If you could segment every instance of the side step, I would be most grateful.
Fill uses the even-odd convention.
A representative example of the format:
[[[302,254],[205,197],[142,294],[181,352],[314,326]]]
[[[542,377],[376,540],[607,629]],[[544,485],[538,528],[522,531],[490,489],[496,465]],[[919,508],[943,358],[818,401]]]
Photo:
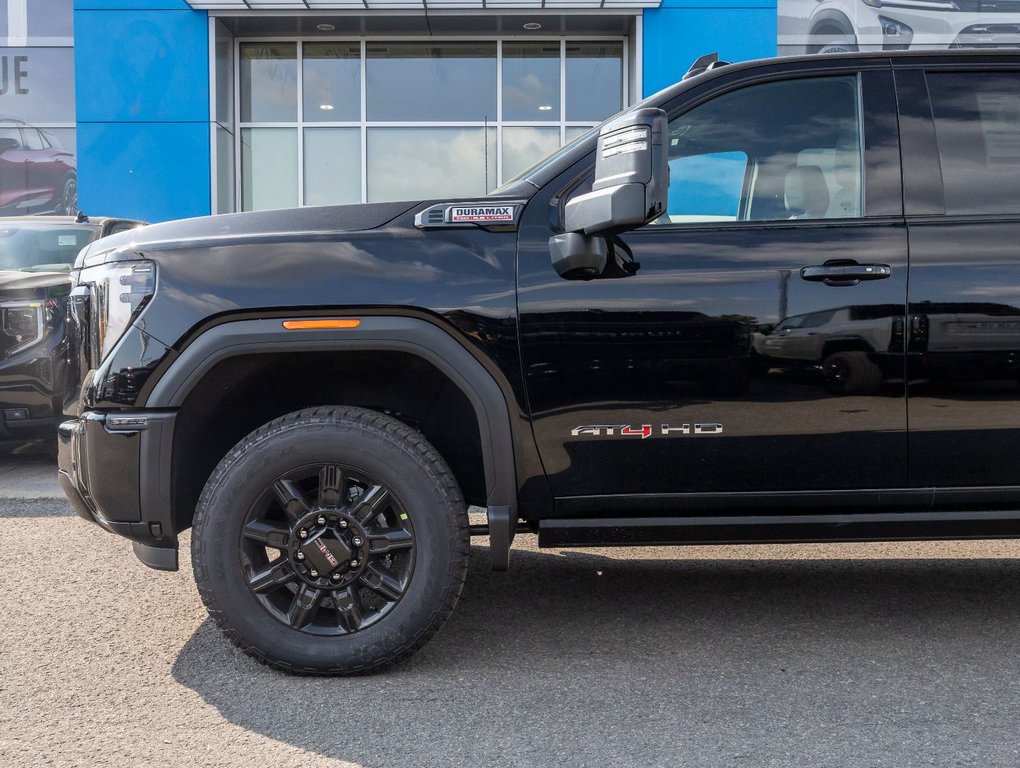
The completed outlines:
[[[609,546],[759,543],[895,540],[919,540],[969,538],[984,539],[1020,537],[1020,510],[996,510],[992,511],[958,511],[809,515],[764,515],[721,517],[675,517],[576,519],[547,519],[539,522],[539,547],[586,547]]]

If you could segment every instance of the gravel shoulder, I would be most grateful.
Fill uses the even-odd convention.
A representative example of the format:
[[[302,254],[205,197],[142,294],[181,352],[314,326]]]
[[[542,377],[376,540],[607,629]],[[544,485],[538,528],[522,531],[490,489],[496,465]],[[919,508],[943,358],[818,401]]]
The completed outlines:
[[[186,535],[180,573],[156,573],[137,563],[127,543],[73,516],[64,501],[0,499],[0,558],[24,565],[23,577],[0,580],[0,766],[367,766],[391,768],[431,766],[1015,766],[1020,763],[1020,688],[1020,543],[999,542],[537,551],[533,536],[520,536],[508,575],[488,571],[485,547],[474,547],[467,586],[455,615],[422,654],[392,673],[356,679],[297,679],[262,667],[233,648],[207,620],[192,581]]]

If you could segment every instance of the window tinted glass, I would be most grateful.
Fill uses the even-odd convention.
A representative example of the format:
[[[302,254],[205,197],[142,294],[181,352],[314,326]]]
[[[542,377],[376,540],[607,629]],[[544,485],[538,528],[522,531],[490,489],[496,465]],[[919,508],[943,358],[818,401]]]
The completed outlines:
[[[0,140],[3,140],[3,145],[0,149],[0,151],[7,151],[22,148],[22,139],[20,130],[9,125],[0,125]]]
[[[668,210],[670,221],[675,224],[684,221],[737,220],[748,161],[745,152],[735,151],[672,158],[669,163],[670,181],[668,200]]]
[[[565,70],[566,104],[566,120],[600,121],[622,108],[623,80],[622,69],[623,47],[621,43],[611,42],[567,42]]]
[[[303,48],[303,108],[305,121],[359,121],[361,117],[360,88],[361,53],[359,44],[323,43],[306,43]]]
[[[56,227],[45,224],[20,224],[0,226],[0,270],[69,269],[81,249],[98,236],[98,227]]]
[[[804,318],[799,327],[804,328],[813,328],[822,326],[830,322],[836,310],[827,310],[808,315]]]
[[[494,184],[496,176],[496,130],[472,127],[369,127],[367,133],[367,196],[369,202],[393,200],[415,200],[453,196],[484,195]]]
[[[45,148],[45,144],[40,133],[37,129],[25,127],[22,132],[26,149],[31,150],[41,150]]]
[[[557,40],[550,43],[505,43],[502,48],[503,80],[502,91],[504,120],[560,120],[560,46]]]
[[[670,121],[670,186],[668,215],[656,220],[655,224],[732,220],[745,221],[860,217],[864,212],[858,80],[851,76],[778,82],[752,86],[714,98]]]
[[[297,48],[295,43],[251,43],[242,45],[240,49],[240,76],[241,122],[274,121],[294,121],[297,116]]]
[[[947,214],[971,214],[1020,213],[1020,74],[959,73],[928,74],[929,90],[931,97],[942,170],[946,210]]]
[[[368,119],[374,121],[482,121],[496,119],[496,88],[497,76],[495,43],[370,43],[367,48],[366,77]]]

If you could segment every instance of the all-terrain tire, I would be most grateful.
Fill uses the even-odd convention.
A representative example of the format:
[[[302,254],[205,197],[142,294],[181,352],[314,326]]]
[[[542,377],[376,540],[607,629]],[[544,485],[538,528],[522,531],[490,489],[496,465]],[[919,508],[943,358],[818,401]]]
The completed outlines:
[[[193,569],[201,598],[218,627],[246,653],[271,666],[297,674],[352,675],[377,671],[413,654],[433,636],[451,613],[461,592],[466,574],[469,541],[466,508],[459,486],[445,461],[422,435],[396,419],[374,411],[351,407],[322,407],[293,412],[264,425],[247,436],[224,457],[206,483],[197,506],[192,537]],[[345,634],[315,634],[280,620],[251,588],[251,577],[242,561],[250,544],[243,533],[257,501],[279,485],[279,479],[319,464],[343,466],[343,471],[376,478],[399,503],[401,518],[413,524],[413,558],[404,593],[372,624]],[[358,498],[348,491],[349,506],[333,501],[334,507],[354,508]],[[293,591],[312,588],[300,582],[283,588]],[[293,562],[293,555],[285,567],[298,567],[306,564]],[[317,515],[317,506],[309,504],[309,514]],[[280,547],[280,553],[286,561],[286,547]]]

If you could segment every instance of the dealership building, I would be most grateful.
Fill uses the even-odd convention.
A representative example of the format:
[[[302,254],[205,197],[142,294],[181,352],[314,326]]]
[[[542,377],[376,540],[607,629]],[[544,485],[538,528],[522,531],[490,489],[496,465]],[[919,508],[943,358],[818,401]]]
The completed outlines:
[[[43,129],[76,153],[79,205],[87,212],[155,221],[236,210],[485,193],[626,105],[677,80],[696,57],[711,50],[732,61],[771,55],[776,51],[776,4],[770,0],[299,0],[7,0],[0,21],[5,73],[0,112]]]

